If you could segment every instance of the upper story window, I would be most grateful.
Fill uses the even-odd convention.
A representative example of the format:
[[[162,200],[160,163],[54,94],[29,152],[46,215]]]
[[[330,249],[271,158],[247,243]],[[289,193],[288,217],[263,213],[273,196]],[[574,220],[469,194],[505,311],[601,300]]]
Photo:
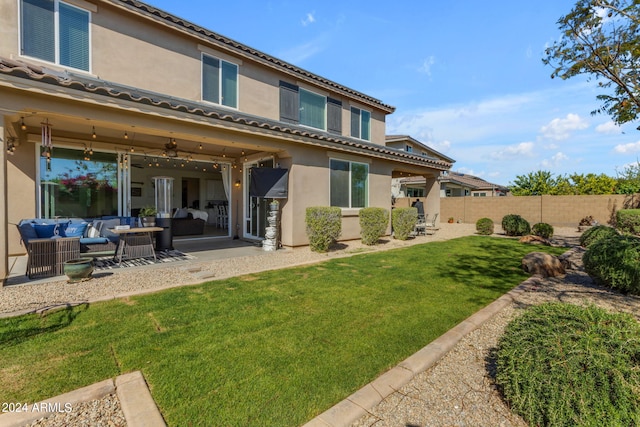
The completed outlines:
[[[333,98],[318,94],[289,83],[282,81],[280,83],[280,120],[289,123],[299,124],[327,131],[331,133],[341,134],[342,130],[342,102]]]
[[[368,111],[359,108],[353,107],[351,109],[351,136],[364,140],[370,141],[371,137],[370,135],[371,117],[371,113]]]
[[[202,94],[203,100],[233,108],[238,108],[238,65],[204,54],[202,55]]]
[[[362,208],[368,206],[368,185],[369,165],[365,163],[360,163],[334,159],[330,159],[330,202],[332,206],[347,208]]]
[[[408,153],[412,153],[413,151],[413,147],[409,145],[406,145],[405,147],[405,151]]]
[[[323,96],[301,88],[299,91],[300,96],[299,119],[299,123],[303,125],[324,130],[326,130],[326,112],[327,98]]]
[[[90,71],[90,34],[89,30],[90,12],[71,5],[58,0],[20,0],[21,30],[20,38],[22,55],[85,71]]]

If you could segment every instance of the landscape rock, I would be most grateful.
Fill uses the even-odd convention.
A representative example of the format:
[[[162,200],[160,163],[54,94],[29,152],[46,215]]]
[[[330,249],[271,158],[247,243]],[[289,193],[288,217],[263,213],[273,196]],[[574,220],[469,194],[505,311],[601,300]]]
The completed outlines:
[[[527,235],[519,239],[519,242],[523,243],[536,244],[540,244],[548,246],[551,246],[551,241],[542,237],[534,235]]]
[[[542,252],[533,252],[526,255],[522,260],[522,266],[523,270],[531,275],[538,275],[545,278],[548,277],[557,277],[566,275],[565,265],[558,257]]]

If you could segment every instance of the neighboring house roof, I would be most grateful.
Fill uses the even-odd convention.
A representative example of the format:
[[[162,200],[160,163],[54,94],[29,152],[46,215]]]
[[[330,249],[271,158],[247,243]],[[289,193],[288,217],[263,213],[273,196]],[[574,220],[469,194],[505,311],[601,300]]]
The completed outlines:
[[[407,141],[422,147],[427,151],[431,153],[440,159],[451,163],[455,163],[455,160],[437,151],[432,148],[408,135],[386,135],[385,139],[386,143],[399,142],[405,142]]]
[[[481,178],[471,175],[455,172],[449,172],[448,174],[440,177],[440,183],[451,183],[466,187],[473,190],[478,190],[489,189],[507,191],[507,187],[497,184],[491,183]]]
[[[325,145],[331,148],[341,147],[346,150],[353,149],[361,150],[372,156],[446,171],[452,166],[449,162],[417,155],[356,139],[314,130],[305,127],[259,117],[206,104],[121,85],[72,73],[57,71],[16,60],[0,57],[0,79],[3,75],[46,84],[71,90],[89,93],[107,97],[200,116],[213,120],[240,125],[297,136],[311,138],[316,145]]]
[[[267,65],[276,66],[279,71],[291,74],[298,78],[302,78],[344,93],[352,97],[358,98],[362,101],[390,113],[395,112],[395,107],[383,103],[377,99],[322,77],[238,42],[209,30],[152,6],[136,0],[106,0],[117,6],[124,6],[129,10],[162,22],[186,31],[192,35],[204,38],[216,45],[221,46],[236,53]]]

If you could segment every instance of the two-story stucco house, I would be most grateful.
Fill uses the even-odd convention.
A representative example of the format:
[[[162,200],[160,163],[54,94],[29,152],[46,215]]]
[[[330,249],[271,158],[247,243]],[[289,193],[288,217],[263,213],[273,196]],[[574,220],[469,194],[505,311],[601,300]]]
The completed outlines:
[[[208,213],[206,237],[260,239],[264,236],[267,200],[250,192],[252,172],[266,167],[287,170],[288,193],[281,201],[281,243],[288,247],[308,244],[305,232],[305,208],[312,206],[340,206],[343,213],[343,239],[359,238],[358,210],[368,206],[391,208],[391,178],[408,174],[423,176],[430,212],[439,207],[439,186],[436,179],[452,162],[398,150],[385,146],[385,117],[395,109],[379,100],[135,0],[0,0],[0,137],[5,146],[0,155],[2,190],[0,220],[2,275],[6,277],[8,256],[25,253],[15,226],[22,218],[91,217],[134,214],[142,207],[154,204],[154,176],[174,177],[173,208],[189,208]],[[225,216],[218,215],[218,206],[225,206]]]

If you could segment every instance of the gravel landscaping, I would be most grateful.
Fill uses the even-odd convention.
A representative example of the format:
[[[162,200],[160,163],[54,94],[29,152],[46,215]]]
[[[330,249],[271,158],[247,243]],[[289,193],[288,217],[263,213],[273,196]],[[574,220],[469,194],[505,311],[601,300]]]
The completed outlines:
[[[523,420],[512,414],[493,385],[492,372],[493,368],[492,351],[508,322],[526,307],[548,301],[559,301],[577,304],[593,304],[613,310],[630,312],[637,317],[640,312],[640,298],[621,295],[595,285],[582,269],[582,249],[574,248],[570,259],[574,265],[562,279],[530,279],[521,287],[525,292],[519,292],[511,305],[502,310],[476,330],[466,336],[442,359],[430,369],[415,377],[404,387],[384,400],[352,426],[525,426]],[[288,249],[214,261],[205,263],[195,260],[177,262],[170,266],[158,266],[97,274],[91,280],[71,285],[66,283],[64,278],[43,283],[7,286],[0,289],[0,316],[18,312],[39,310],[47,307],[115,298],[170,287],[185,285],[242,274],[309,263],[371,251],[377,251],[474,234],[475,224],[442,224],[442,228],[434,236],[421,236],[404,242],[388,239],[374,247],[366,247],[356,241],[339,244],[340,248],[327,254],[312,253],[308,248]],[[110,395],[99,401],[89,402],[63,419],[56,417],[40,420],[34,424],[39,426],[126,425],[115,395]],[[556,229],[555,243],[575,247],[579,234],[575,228]]]

